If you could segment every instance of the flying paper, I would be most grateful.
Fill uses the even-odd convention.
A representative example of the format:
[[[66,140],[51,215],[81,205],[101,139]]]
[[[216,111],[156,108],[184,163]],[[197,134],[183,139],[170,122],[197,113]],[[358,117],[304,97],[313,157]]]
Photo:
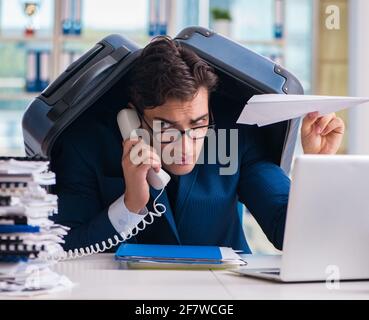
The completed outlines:
[[[320,115],[325,115],[330,113],[357,106],[364,103],[369,102],[369,97],[356,97],[334,96],[306,95],[265,94],[260,95],[254,95],[246,104],[237,121],[239,123],[252,125],[257,124],[259,127],[279,122],[304,116],[308,113],[318,111]]]

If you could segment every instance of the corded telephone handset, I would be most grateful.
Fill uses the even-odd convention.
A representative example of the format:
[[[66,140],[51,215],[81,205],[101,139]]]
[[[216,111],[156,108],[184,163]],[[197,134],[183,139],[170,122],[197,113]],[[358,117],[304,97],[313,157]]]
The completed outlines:
[[[162,204],[156,202],[163,192],[165,187],[170,180],[170,176],[162,169],[157,173],[152,168],[148,172],[147,179],[148,183],[154,188],[161,191],[160,192],[153,202],[153,207],[155,212],[148,212],[148,215],[151,221],[142,220],[143,226],[140,228],[137,224],[133,229],[129,228],[127,234],[123,232],[118,235],[114,235],[113,239],[110,238],[105,241],[83,248],[76,249],[65,252],[60,256],[51,258],[64,260],[69,259],[73,259],[106,251],[138,234],[138,232],[144,230],[147,225],[152,224],[155,216],[159,217],[166,212],[166,207]],[[117,116],[117,120],[120,131],[124,140],[128,139],[131,135],[133,137],[138,134],[134,130],[140,127],[141,122],[135,110],[127,108],[120,111]]]
[[[131,136],[137,136],[137,134],[134,130],[140,127],[141,123],[137,114],[135,110],[127,108],[120,111],[117,116],[118,125],[121,133],[124,140],[128,139]],[[153,169],[149,169],[147,177],[148,183],[154,188],[158,190],[162,189],[167,185],[170,180],[170,176],[162,169],[157,173]],[[145,143],[150,144],[146,140]]]

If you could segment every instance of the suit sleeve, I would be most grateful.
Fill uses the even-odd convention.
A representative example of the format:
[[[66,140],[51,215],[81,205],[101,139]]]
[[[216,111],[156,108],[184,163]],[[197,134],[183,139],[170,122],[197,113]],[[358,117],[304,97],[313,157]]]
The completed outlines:
[[[238,191],[239,199],[248,209],[255,218],[258,223],[267,237],[277,249],[282,250],[287,208],[290,184],[290,180],[281,168],[272,162],[263,148],[263,143],[256,131],[248,137],[247,147],[241,157],[240,172],[240,178],[238,186]]]
[[[88,161],[84,159],[79,150],[70,143],[64,143],[59,151],[58,156],[52,157],[51,168],[56,174],[56,184],[53,190],[58,195],[58,214],[52,218],[55,222],[71,228],[64,240],[65,240],[64,249],[67,250],[90,246],[99,243],[101,249],[103,240],[108,244],[107,239],[112,238],[120,232],[125,231],[137,224],[143,219],[143,215],[135,215],[134,219],[129,219],[133,213],[123,212],[121,219],[117,219],[117,210],[125,206],[118,206],[119,200],[123,201],[123,197],[119,198],[108,207],[103,207],[99,192],[99,187],[96,174],[94,168]],[[113,225],[110,217],[114,218],[114,222],[121,221],[124,225],[120,225],[118,231]]]

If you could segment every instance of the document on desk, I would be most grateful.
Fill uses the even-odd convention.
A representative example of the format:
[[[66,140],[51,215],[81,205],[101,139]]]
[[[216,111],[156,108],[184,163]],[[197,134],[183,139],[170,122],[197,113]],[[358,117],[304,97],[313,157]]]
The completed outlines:
[[[164,268],[205,269],[218,269],[235,268],[247,264],[233,249],[228,247],[206,246],[174,245],[161,245],[139,244],[127,244],[120,245],[115,255],[116,260],[127,263],[127,266],[131,268]]]
[[[330,113],[357,106],[364,103],[369,102],[369,97],[356,97],[334,96],[306,95],[265,94],[260,95],[254,95],[246,104],[236,123],[253,125],[256,124],[260,127],[287,120],[305,116],[307,113],[318,111],[322,116]]]
[[[47,192],[45,186],[55,184],[55,173],[49,171],[49,163],[45,161],[30,161],[27,157],[20,160],[0,157],[0,295],[13,296],[30,296],[48,293],[70,288],[73,284],[69,279],[53,271],[51,267],[55,264],[52,258],[60,255],[63,251],[62,244],[69,228],[56,224],[50,217],[57,214],[57,196]]]

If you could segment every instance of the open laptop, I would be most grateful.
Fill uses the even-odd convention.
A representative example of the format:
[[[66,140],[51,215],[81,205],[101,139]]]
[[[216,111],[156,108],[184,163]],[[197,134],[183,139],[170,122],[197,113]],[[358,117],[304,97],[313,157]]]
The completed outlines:
[[[349,280],[369,279],[369,156],[341,155],[304,155],[296,158],[293,168],[289,198],[282,256],[280,258],[277,268],[270,267],[270,263],[265,264],[268,268],[262,268],[252,269],[245,267],[232,271],[244,275],[286,282]]]

